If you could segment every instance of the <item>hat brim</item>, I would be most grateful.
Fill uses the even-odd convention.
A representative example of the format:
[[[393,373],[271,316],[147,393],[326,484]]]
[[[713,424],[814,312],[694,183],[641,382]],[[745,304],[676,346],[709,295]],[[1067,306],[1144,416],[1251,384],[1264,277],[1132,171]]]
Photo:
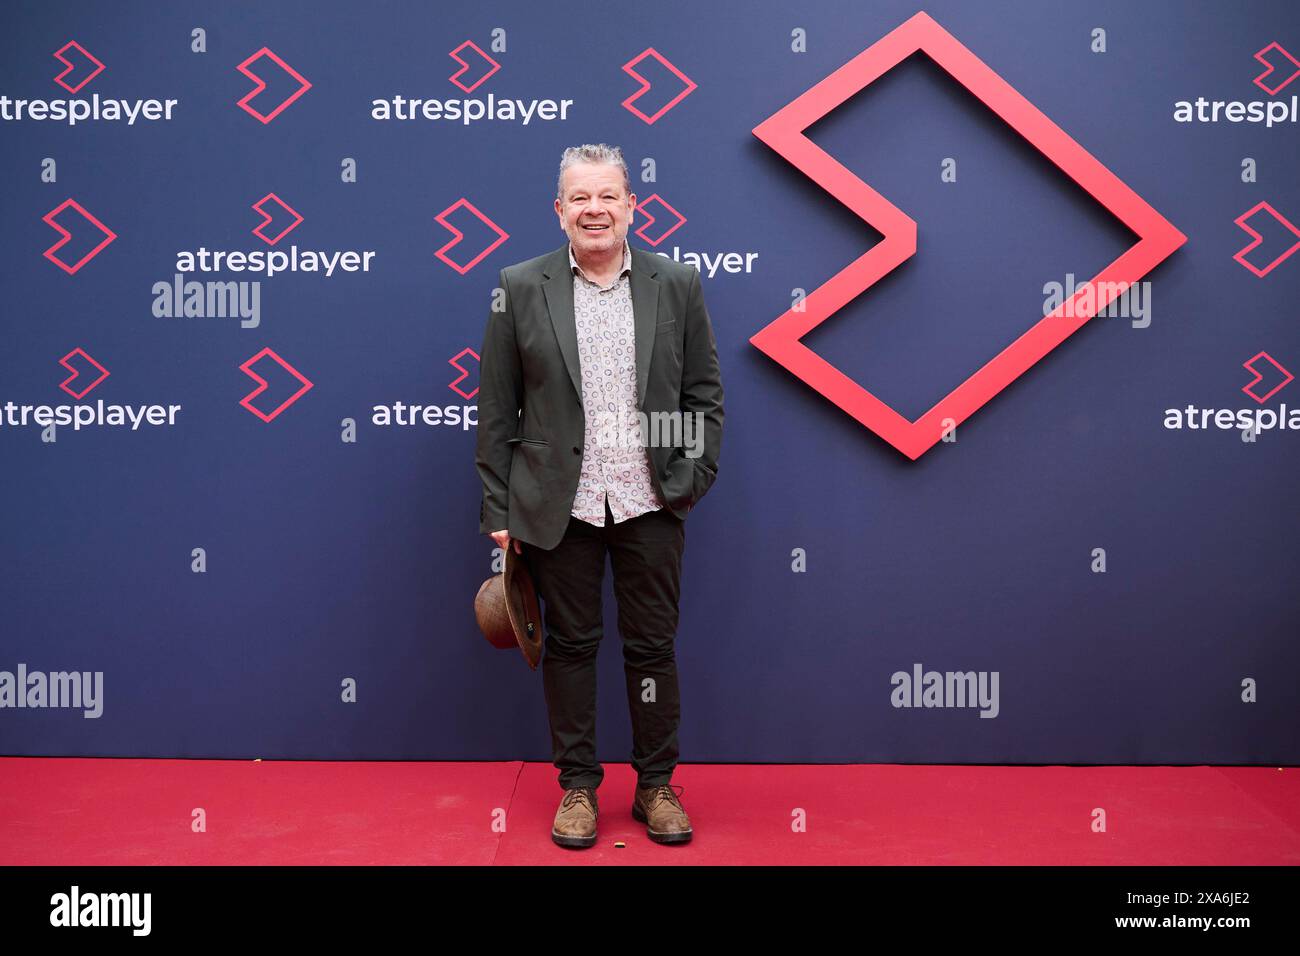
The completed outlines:
[[[543,632],[540,608],[535,587],[522,555],[515,552],[512,541],[507,547],[504,576],[506,608],[516,640],[525,659],[533,670],[537,669],[542,654]]]

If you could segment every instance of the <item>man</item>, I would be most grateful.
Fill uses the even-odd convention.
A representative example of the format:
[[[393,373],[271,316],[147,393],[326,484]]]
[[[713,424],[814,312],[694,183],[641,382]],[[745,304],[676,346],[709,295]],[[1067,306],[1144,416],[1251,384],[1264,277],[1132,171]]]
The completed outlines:
[[[596,759],[596,657],[603,629],[601,603],[606,554],[610,554],[633,735],[632,765],[638,777],[632,812],[657,843],[687,843],[694,832],[670,780],[678,759],[679,692],[674,651],[686,515],[710,488],[717,474],[723,417],[723,397],[714,337],[697,269],[630,246],[626,238],[637,202],[620,149],[602,144],[569,148],[563,154],[554,208],[569,242],[555,251],[502,269],[497,303],[489,315],[481,356],[476,465],[483,485],[480,530],[523,556],[546,608],[542,670],[554,759],[563,793],[551,836],[561,846],[587,847],[595,844],[602,767]]]

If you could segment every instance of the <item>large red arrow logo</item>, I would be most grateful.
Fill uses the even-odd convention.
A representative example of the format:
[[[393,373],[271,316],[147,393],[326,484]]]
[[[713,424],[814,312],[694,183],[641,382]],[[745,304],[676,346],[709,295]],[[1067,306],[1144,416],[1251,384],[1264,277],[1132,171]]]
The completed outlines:
[[[1185,236],[928,15],[921,11],[756,127],[755,135],[883,235],[884,239],[807,296],[801,312],[792,308],[752,337],[751,343],[910,458],[915,460],[940,440],[947,429],[961,423],[1094,316],[1131,283],[1135,283],[1186,241]],[[801,338],[914,254],[917,246],[917,224],[805,136],[803,131],[918,50],[925,53],[1132,230],[1140,240],[1076,292],[1075,296],[1041,320],[918,419],[912,422],[799,342]]]

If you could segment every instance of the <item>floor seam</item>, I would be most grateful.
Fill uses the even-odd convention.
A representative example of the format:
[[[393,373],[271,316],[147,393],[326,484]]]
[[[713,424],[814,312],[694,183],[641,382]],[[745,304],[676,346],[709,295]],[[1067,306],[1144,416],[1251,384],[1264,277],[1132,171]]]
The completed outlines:
[[[506,809],[506,829],[500,834],[491,860],[488,865],[495,867],[501,844],[504,839],[510,824],[509,822],[515,796],[525,763],[520,761],[519,766]]]

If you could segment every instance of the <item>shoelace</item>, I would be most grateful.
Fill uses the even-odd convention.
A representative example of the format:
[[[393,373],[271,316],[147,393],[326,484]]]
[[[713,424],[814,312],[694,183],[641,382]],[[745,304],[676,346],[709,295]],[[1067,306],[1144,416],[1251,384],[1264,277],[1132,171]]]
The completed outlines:
[[[680,810],[684,810],[678,798],[680,792],[684,792],[684,787],[679,788],[670,784],[657,786],[650,796],[647,802],[649,807],[652,808],[658,804],[661,800],[667,800]]]
[[[595,806],[588,788],[578,788],[567,791],[563,799],[562,805],[565,810],[580,802],[584,802],[591,811],[595,813]]]

